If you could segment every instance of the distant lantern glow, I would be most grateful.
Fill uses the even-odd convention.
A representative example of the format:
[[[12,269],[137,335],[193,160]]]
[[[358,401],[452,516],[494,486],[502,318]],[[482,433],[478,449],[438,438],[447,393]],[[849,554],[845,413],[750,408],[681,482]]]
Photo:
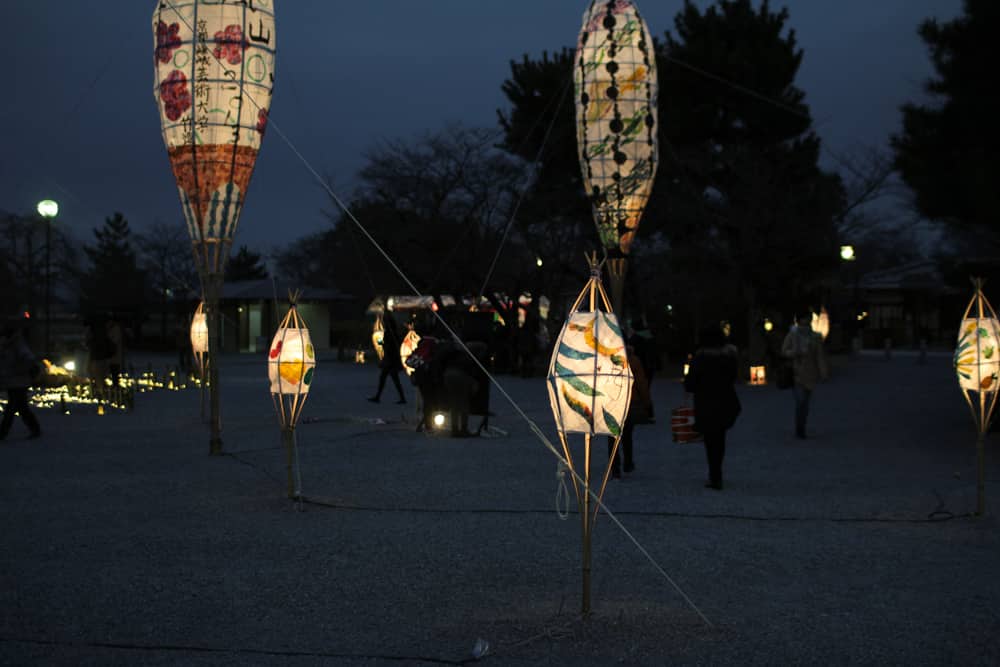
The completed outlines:
[[[824,341],[829,336],[830,327],[829,315],[825,307],[822,307],[819,313],[813,313],[812,316],[811,327],[812,331],[820,334]]]
[[[59,208],[57,202],[50,200],[42,200],[37,205],[37,211],[39,215],[45,218],[52,218],[57,216]]]
[[[74,360],[69,360],[64,363],[63,366],[67,371],[72,372],[76,371],[76,365]]]
[[[376,315],[376,320],[373,327],[372,340],[373,347],[376,352],[378,360],[380,361],[384,358],[384,326],[381,313]]]
[[[440,413],[436,413],[433,417],[433,422],[436,428],[440,428],[444,426],[446,419],[444,414]]]
[[[414,330],[410,329],[407,333],[402,342],[400,348],[400,358],[404,369],[408,376],[413,374],[414,369],[406,364],[407,360],[417,347],[420,341],[420,336]]]
[[[766,375],[765,366],[761,365],[762,366],[750,366],[750,385],[766,385]]]
[[[204,308],[204,302],[200,302],[193,316],[190,331],[190,339],[195,360],[199,368],[199,372],[203,374],[205,370],[205,357],[208,351],[208,331],[206,315]]]
[[[536,259],[536,266],[540,268],[541,267],[543,266],[543,260],[539,257],[537,258]]]
[[[772,331],[774,328],[774,326],[773,322],[769,319],[765,319],[764,321],[763,328],[768,332]]]
[[[840,248],[840,256],[842,260],[847,261],[853,261],[856,259],[855,252],[853,245],[841,245]]]

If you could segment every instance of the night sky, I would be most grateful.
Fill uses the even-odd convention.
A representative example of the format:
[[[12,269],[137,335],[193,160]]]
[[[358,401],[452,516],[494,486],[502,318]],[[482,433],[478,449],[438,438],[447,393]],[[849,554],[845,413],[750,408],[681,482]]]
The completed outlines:
[[[507,106],[499,88],[509,73],[509,60],[574,45],[587,0],[276,0],[278,58],[271,119],[319,173],[331,176],[339,196],[349,199],[364,152],[382,139],[407,138],[444,128],[450,122],[496,128],[496,108]],[[156,0],[3,0],[0,16],[6,29],[0,52],[7,67],[0,142],[0,210],[28,214],[39,199],[54,198],[61,204],[59,223],[90,243],[91,231],[114,211],[122,211],[137,232],[156,220],[182,225],[180,206],[162,140],[154,101],[151,18]],[[785,5],[805,56],[798,78],[825,146],[839,153],[882,144],[899,126],[898,106],[907,100],[923,100],[922,81],[932,73],[926,50],[915,31],[919,22],[930,15],[947,21],[961,12],[961,0],[788,0]],[[268,132],[234,242],[264,252],[330,225],[321,212],[333,205],[278,132]],[[682,0],[640,0],[638,5],[655,37],[670,29]]]

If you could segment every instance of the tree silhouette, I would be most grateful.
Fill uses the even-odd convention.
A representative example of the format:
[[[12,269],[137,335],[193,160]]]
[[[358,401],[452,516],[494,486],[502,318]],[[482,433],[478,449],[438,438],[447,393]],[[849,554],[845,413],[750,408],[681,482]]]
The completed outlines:
[[[267,279],[269,275],[261,254],[249,250],[246,245],[241,245],[236,253],[231,255],[228,261],[226,269],[226,282]]]
[[[1000,4],[992,0],[965,0],[963,15],[945,24],[929,18],[919,26],[918,33],[927,45],[936,76],[926,81],[925,89],[935,101],[933,105],[909,103],[902,106],[903,132],[890,140],[895,153],[895,163],[904,181],[914,191],[916,208],[924,216],[944,222],[954,231],[973,234],[981,245],[988,242],[994,255],[1000,251],[1000,188],[1000,168],[995,157],[1000,149],[994,127],[1000,111],[1000,98],[995,91],[995,56],[993,39],[1000,20]]]
[[[91,265],[82,279],[81,307],[86,316],[113,313],[137,331],[145,313],[144,304],[146,293],[146,274],[138,267],[136,253],[132,245],[131,232],[128,221],[117,211],[112,217],[106,218],[103,227],[93,229],[96,245],[83,247]]]

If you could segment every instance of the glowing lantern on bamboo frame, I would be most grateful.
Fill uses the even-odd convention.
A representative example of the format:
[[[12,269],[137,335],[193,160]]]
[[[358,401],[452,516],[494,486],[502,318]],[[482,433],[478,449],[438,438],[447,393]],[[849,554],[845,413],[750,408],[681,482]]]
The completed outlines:
[[[381,361],[384,357],[384,327],[381,314],[378,314],[373,327],[372,340],[373,347],[377,355],[378,360]]]
[[[975,292],[962,317],[953,362],[962,393],[970,408],[977,430],[977,515],[985,512],[985,438],[996,406],[1000,379],[1000,323],[994,310],[982,291],[983,280],[977,278],[973,280]]]
[[[300,494],[293,470],[297,468],[295,428],[314,378],[316,363],[315,351],[306,324],[299,314],[297,308],[299,293],[289,295],[290,307],[272,340],[268,356],[268,374],[272,398],[281,423],[283,442],[286,449],[288,473],[288,494],[293,498]]]
[[[600,280],[601,267],[595,257],[589,258],[591,277],[571,308],[565,324],[556,340],[547,379],[550,402],[566,461],[571,472],[582,521],[583,549],[583,584],[582,609],[585,614],[590,611],[590,537],[608,479],[627,415],[633,382],[621,329]],[[613,439],[612,451],[597,490],[591,488],[592,437],[605,434]],[[573,457],[567,438],[568,434],[582,434],[584,442],[582,461]],[[591,496],[597,501],[591,511]]]
[[[750,385],[766,385],[766,373],[765,366],[762,365],[758,366],[750,366]]]
[[[576,51],[574,78],[576,98],[577,145],[585,189],[591,202],[600,240],[609,253],[608,269],[615,311],[620,317],[627,258],[652,188],[658,160],[657,135],[657,77],[655,56],[648,28],[632,0],[592,0],[584,16]]]
[[[211,411],[210,454],[222,453],[218,366],[214,361],[220,323],[218,306],[225,266],[266,128],[274,81],[276,38],[273,0],[227,3],[214,0],[157,0],[152,18],[154,57],[154,95],[161,122],[162,135],[178,190],[204,295],[209,344],[207,349]]]

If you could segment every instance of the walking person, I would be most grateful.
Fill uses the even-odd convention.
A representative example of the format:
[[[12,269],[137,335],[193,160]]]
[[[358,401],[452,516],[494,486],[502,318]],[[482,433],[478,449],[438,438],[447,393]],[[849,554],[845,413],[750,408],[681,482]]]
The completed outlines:
[[[391,313],[387,312],[383,322],[384,329],[383,336],[384,355],[380,363],[380,372],[377,391],[375,395],[366,399],[371,402],[378,403],[388,377],[391,376],[399,396],[398,404],[405,404],[406,400],[399,377],[399,372],[403,370],[400,351],[401,341],[395,320]]]
[[[794,381],[793,392],[795,403],[795,436],[802,440],[807,437],[806,428],[812,392],[819,381],[827,379],[828,371],[826,361],[822,346],[822,337],[811,329],[812,314],[809,308],[804,308],[796,315],[796,323],[785,337],[782,346],[782,355],[792,361]]]
[[[29,386],[40,371],[39,365],[24,339],[20,327],[7,323],[0,331],[0,387],[6,389],[8,401],[0,424],[0,440],[5,439],[12,426],[15,415],[19,414],[30,433],[29,438],[37,438],[42,434],[39,423],[29,406]]]
[[[699,331],[699,346],[691,361],[688,374],[684,381],[685,390],[693,394],[695,415],[694,429],[703,435],[709,471],[709,479],[705,486],[717,490],[723,490],[722,466],[725,454],[726,431],[733,426],[742,409],[734,386],[738,372],[737,352],[735,347],[728,343],[719,325],[711,325]]]

